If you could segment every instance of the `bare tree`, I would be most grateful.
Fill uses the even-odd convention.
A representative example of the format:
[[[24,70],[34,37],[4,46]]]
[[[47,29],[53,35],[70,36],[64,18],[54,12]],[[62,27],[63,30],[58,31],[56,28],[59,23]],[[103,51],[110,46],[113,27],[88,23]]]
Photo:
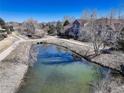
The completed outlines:
[[[92,14],[91,15],[90,22],[91,28],[90,26],[91,38],[91,42],[92,42],[95,54],[99,54],[99,51],[101,46],[103,42],[102,41],[102,37],[101,39],[99,32],[101,32],[96,29],[99,29],[96,24],[95,21],[96,17],[96,13],[94,10]]]
[[[86,26],[86,27],[81,28],[80,32],[78,36],[79,36],[78,39],[79,40],[85,42],[89,42],[91,39],[91,33],[89,29],[90,28]]]
[[[93,46],[95,54],[99,54],[100,53],[100,49],[103,44],[103,41],[101,36],[106,34],[104,33],[105,34],[101,33],[103,35],[99,35],[99,32],[95,30],[91,30],[93,31],[91,34],[92,39],[91,39]]]
[[[112,20],[116,17],[116,10],[115,9],[111,9],[110,14],[110,26],[112,24]]]
[[[91,41],[93,45],[94,51],[96,55],[100,53],[100,49],[101,49],[105,48],[104,43],[107,37],[108,32],[107,31],[106,25],[102,24],[100,25],[96,23],[97,15],[96,11],[92,11],[94,12],[91,14],[91,20],[90,18],[91,22],[90,20],[91,28],[90,27],[91,36]]]
[[[101,50],[105,49],[107,47],[105,46],[115,47],[115,49],[118,45],[118,40],[120,31],[113,31],[113,29],[112,29],[110,24],[108,27],[104,21],[106,21],[106,19],[103,19],[103,21],[104,22],[99,24],[99,21],[97,24],[97,12],[94,10],[90,16],[89,24],[85,27],[81,28],[80,34],[78,39],[82,41],[91,41],[92,45],[93,45],[94,51],[96,55],[100,54]],[[113,16],[113,11],[111,14],[111,18],[115,18]]]
[[[45,31],[41,29],[36,29],[35,34],[37,36],[41,38],[45,36],[47,33],[45,33]]]
[[[75,19],[75,17],[71,16],[64,16],[63,21],[64,23],[67,19],[70,23],[73,22]]]
[[[28,34],[34,34],[35,32],[35,24],[37,24],[37,22],[36,21],[32,19],[28,19],[27,21],[23,22],[22,27]]]
[[[93,19],[96,20],[97,18],[97,11],[95,10],[94,9],[92,14],[91,14]]]
[[[89,20],[90,18],[90,14],[88,10],[84,10],[83,12],[83,16],[82,14],[81,19]]]
[[[124,8],[124,5],[122,0],[120,2],[120,3],[118,11],[118,19],[121,19],[122,13],[124,12],[122,12]]]

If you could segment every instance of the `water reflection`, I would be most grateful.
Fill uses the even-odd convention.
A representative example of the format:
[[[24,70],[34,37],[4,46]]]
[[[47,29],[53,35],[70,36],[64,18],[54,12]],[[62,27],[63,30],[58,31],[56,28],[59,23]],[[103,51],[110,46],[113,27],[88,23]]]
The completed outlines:
[[[25,79],[25,85],[21,87],[18,93],[90,93],[92,92],[92,88],[90,85],[91,83],[97,81],[95,80],[101,79],[105,76],[105,72],[109,71],[106,69],[91,63],[86,61],[87,60],[83,60],[75,55],[70,51],[66,49],[53,45],[47,44],[43,44],[45,45],[37,45],[35,46],[38,52],[37,58],[37,62],[35,63],[33,67],[30,68],[26,76],[29,78]]]

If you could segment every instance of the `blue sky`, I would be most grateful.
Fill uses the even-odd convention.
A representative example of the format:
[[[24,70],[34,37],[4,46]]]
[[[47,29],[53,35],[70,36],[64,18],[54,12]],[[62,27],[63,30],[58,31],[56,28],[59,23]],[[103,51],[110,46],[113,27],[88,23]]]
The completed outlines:
[[[115,8],[113,9],[118,9],[120,5],[124,4],[124,0],[0,0],[0,17],[4,18],[7,21],[17,21],[21,22],[29,18],[33,18],[40,21],[40,22],[47,21],[60,20],[64,17],[62,16],[73,16],[77,18],[79,18],[80,17],[84,9],[91,10],[96,9],[100,15],[103,15],[109,11],[111,10],[109,9]]]

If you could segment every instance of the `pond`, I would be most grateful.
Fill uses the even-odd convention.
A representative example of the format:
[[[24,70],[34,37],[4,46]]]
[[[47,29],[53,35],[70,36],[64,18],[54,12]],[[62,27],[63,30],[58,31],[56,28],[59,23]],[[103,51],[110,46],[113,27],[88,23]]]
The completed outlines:
[[[106,73],[110,70],[89,62],[84,59],[77,56],[77,55],[70,51],[66,49],[55,45],[49,44],[41,44],[39,45],[35,45],[36,50],[38,51],[37,56],[37,62],[35,62],[33,66],[29,68],[29,69],[24,80],[24,84],[19,90],[17,93],[91,93],[93,92],[93,88],[91,85],[94,83],[92,82],[97,82],[98,80],[102,80],[106,76],[105,72]]]

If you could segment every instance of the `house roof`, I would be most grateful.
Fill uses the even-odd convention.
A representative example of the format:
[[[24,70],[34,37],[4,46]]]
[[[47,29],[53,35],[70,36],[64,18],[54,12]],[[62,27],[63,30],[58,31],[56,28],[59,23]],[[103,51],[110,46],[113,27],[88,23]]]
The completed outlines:
[[[112,20],[105,18],[101,18],[103,19],[99,19],[94,22],[98,25],[105,25],[110,27],[108,28],[110,28],[114,31],[120,31],[124,26],[124,20],[112,19]]]
[[[73,26],[71,24],[64,26],[64,31],[70,30],[69,29]]]
[[[105,18],[100,18],[102,19],[98,19],[93,22],[97,23],[95,24],[99,26],[100,25],[105,25],[106,26],[108,30],[119,31],[123,28],[124,28],[124,20],[112,19],[112,20]],[[88,25],[86,26],[91,26],[91,24],[86,20],[82,19],[78,19],[76,20],[72,23],[68,24],[70,25],[64,26],[64,31],[66,31],[72,28],[73,24],[76,24],[74,23],[78,24],[83,27],[84,27],[86,23]]]
[[[107,18],[100,18],[102,19],[97,19],[95,22],[95,23],[100,24],[104,24],[108,25],[113,24],[124,24],[124,20],[112,19],[111,20]]]
[[[87,23],[87,20],[82,19],[78,19],[74,21],[73,24],[75,23],[79,23],[81,26],[85,26],[83,25]]]

